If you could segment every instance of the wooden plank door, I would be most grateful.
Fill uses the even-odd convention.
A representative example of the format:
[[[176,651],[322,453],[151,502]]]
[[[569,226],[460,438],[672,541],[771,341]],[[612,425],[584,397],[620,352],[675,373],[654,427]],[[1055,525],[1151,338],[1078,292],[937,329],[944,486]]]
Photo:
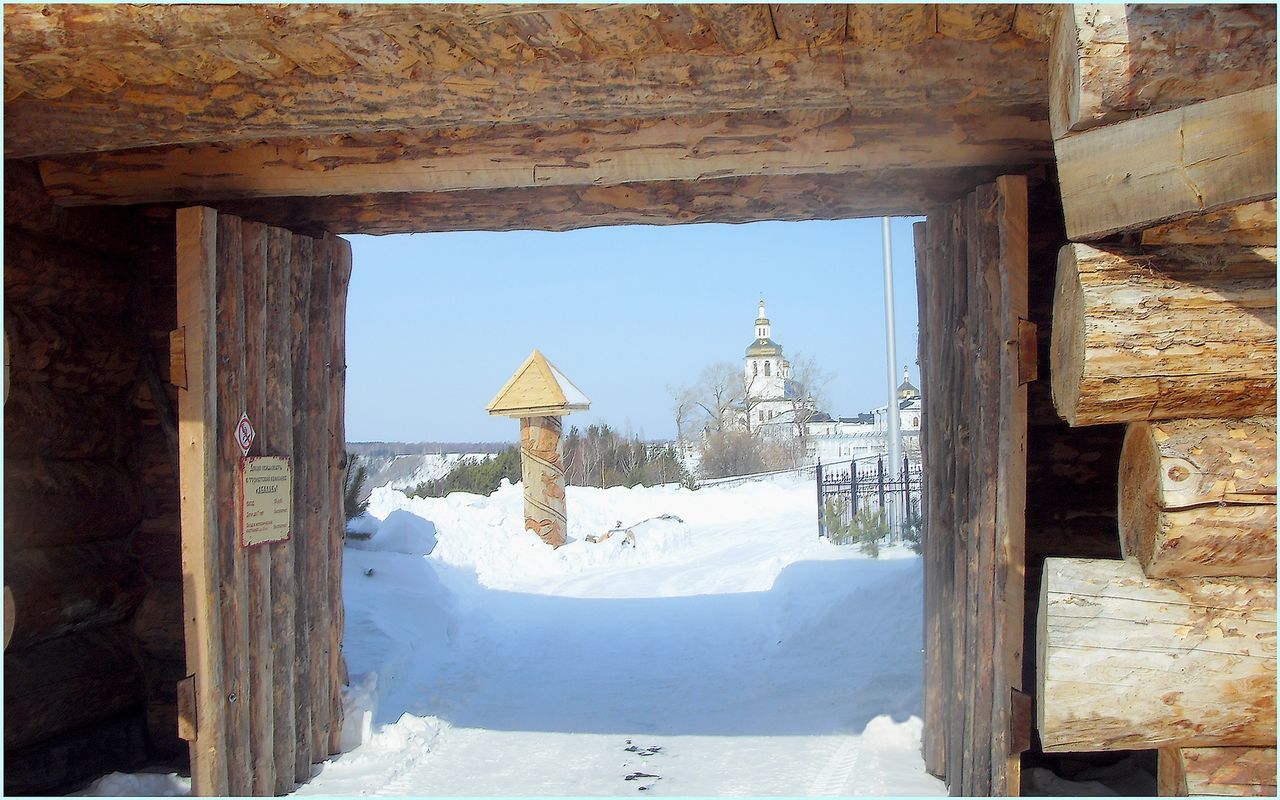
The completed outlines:
[[[349,243],[332,236],[314,239],[203,208],[186,208],[177,214],[178,327],[174,334],[174,381],[179,387],[179,418],[184,622],[189,676],[179,687],[179,726],[191,749],[193,793],[206,796],[283,794],[310,775],[311,765],[336,752],[341,724],[342,544],[342,462],[346,452],[343,419],[345,298],[351,265]],[[287,540],[253,544],[245,543],[242,447],[237,437],[243,414],[255,432],[248,455],[288,458],[291,489],[277,483],[290,512]]]
[[[1018,794],[1020,753],[1023,748],[1021,697],[1027,410],[1026,400],[1027,264],[1027,184],[1023,176],[1008,176],[978,189],[916,227],[921,365],[925,423],[921,434],[925,477],[925,724],[923,748],[928,771],[945,779],[954,795]]]

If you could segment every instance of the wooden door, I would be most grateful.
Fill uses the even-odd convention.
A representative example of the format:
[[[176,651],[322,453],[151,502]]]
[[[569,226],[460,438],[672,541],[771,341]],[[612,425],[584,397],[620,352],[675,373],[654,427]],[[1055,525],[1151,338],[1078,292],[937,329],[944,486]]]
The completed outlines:
[[[925,475],[925,722],[923,747],[927,770],[945,779],[953,795],[1019,794],[1019,757],[1031,728],[1022,696],[1024,544],[1027,418],[1026,382],[1033,378],[1034,330],[1027,322],[1027,183],[1023,176],[1011,176],[983,186],[915,227],[920,321],[919,340],[924,409],[922,452]]]
[[[332,236],[315,239],[202,208],[186,208],[177,215],[178,327],[174,334],[174,382],[178,385],[184,618],[189,677],[179,686],[179,728],[189,742],[195,795],[279,795],[310,776],[311,765],[337,751],[342,715],[340,688],[342,615],[342,492],[345,301],[351,261],[349,243]],[[288,540],[246,545],[243,519],[242,450],[236,436],[243,414],[255,432],[248,455],[288,458],[291,489],[275,482],[289,509]],[[283,527],[278,524],[267,533],[278,537]]]

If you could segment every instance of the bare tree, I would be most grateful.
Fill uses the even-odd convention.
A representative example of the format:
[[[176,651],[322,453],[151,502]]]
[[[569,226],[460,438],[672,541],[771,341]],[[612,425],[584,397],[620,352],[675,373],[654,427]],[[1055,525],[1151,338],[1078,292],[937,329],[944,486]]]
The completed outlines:
[[[685,435],[689,427],[694,420],[695,413],[698,409],[693,387],[676,387],[669,384],[666,388],[673,401],[672,409],[676,426],[677,442],[682,444],[685,440]]]
[[[834,377],[809,356],[797,355],[790,363],[790,385],[786,394],[786,400],[791,411],[794,434],[793,441],[796,463],[802,463],[807,456],[809,441],[809,423],[821,408],[827,404],[827,388]]]
[[[709,365],[703,369],[697,382],[686,390],[705,429],[710,432],[717,433],[732,430],[735,426],[735,418],[742,408],[745,400],[745,390],[743,378],[737,367],[729,362],[718,362]]]

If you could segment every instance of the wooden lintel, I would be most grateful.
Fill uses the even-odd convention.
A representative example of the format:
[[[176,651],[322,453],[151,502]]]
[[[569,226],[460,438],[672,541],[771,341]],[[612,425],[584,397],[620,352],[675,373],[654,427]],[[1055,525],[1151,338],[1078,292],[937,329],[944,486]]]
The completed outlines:
[[[537,230],[560,231],[608,225],[638,224],[661,225],[710,222],[735,223],[771,220],[840,219],[877,216],[923,214],[952,201],[999,174],[1017,173],[1018,169],[969,168],[924,170],[874,170],[856,173],[736,177],[693,181],[642,182],[611,186],[526,187],[475,191],[283,198],[213,202],[220,211],[309,234],[326,232],[381,234],[462,230]]]
[[[116,204],[302,196],[355,195],[388,192],[432,192],[540,186],[609,185],[646,181],[689,180],[757,175],[831,174],[863,170],[995,167],[1051,162],[1053,155],[1047,120],[1034,108],[975,116],[963,106],[912,113],[857,112],[839,108],[808,112],[738,113],[372,133],[136,150],[41,161],[40,170],[46,188],[59,205]]]
[[[386,45],[385,60],[339,46],[346,24],[332,20],[325,36],[278,31],[256,38],[228,30],[178,51],[127,37],[110,54],[87,52],[91,45],[49,47],[45,38],[23,51],[6,47],[5,154],[14,158],[205,142],[412,129],[452,125],[479,125],[715,113],[756,109],[797,110],[843,107],[892,113],[963,104],[976,119],[1015,108],[1046,107],[1048,43],[1011,28],[1009,12],[999,20],[1005,29],[949,34],[935,30],[908,47],[878,46],[884,31],[872,30],[866,43],[765,38],[748,31],[718,31],[728,43],[718,43],[698,21],[682,33],[668,30],[660,18],[642,34],[645,45],[615,53],[592,51],[599,43],[582,41],[582,27],[565,23],[563,42],[537,41],[518,25],[450,23],[435,27],[368,22]],[[879,27],[889,29],[912,10],[897,11]],[[190,27],[177,18],[173,38],[186,37]],[[36,14],[22,17],[43,27]],[[594,13],[580,15],[587,28]]]

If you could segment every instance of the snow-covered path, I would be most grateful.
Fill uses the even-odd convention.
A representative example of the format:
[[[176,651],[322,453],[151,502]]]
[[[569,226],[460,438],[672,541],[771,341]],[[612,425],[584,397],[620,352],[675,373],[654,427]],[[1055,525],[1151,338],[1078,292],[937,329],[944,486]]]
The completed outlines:
[[[460,494],[439,500],[409,500],[390,492],[375,495],[372,511],[386,521],[367,549],[346,554],[347,654],[354,683],[377,701],[369,741],[328,763],[298,794],[381,795],[753,795],[946,794],[941,783],[925,774],[919,754],[921,570],[919,559],[899,550],[874,561],[816,539],[810,484],[703,489],[570,489],[571,544],[554,552],[520,529],[519,488],[505,487],[489,499]],[[637,547],[581,541],[613,526],[618,517],[633,525]],[[404,512],[432,521],[440,542],[428,559],[412,543],[429,539],[432,529]],[[634,524],[663,513],[681,518]]]

